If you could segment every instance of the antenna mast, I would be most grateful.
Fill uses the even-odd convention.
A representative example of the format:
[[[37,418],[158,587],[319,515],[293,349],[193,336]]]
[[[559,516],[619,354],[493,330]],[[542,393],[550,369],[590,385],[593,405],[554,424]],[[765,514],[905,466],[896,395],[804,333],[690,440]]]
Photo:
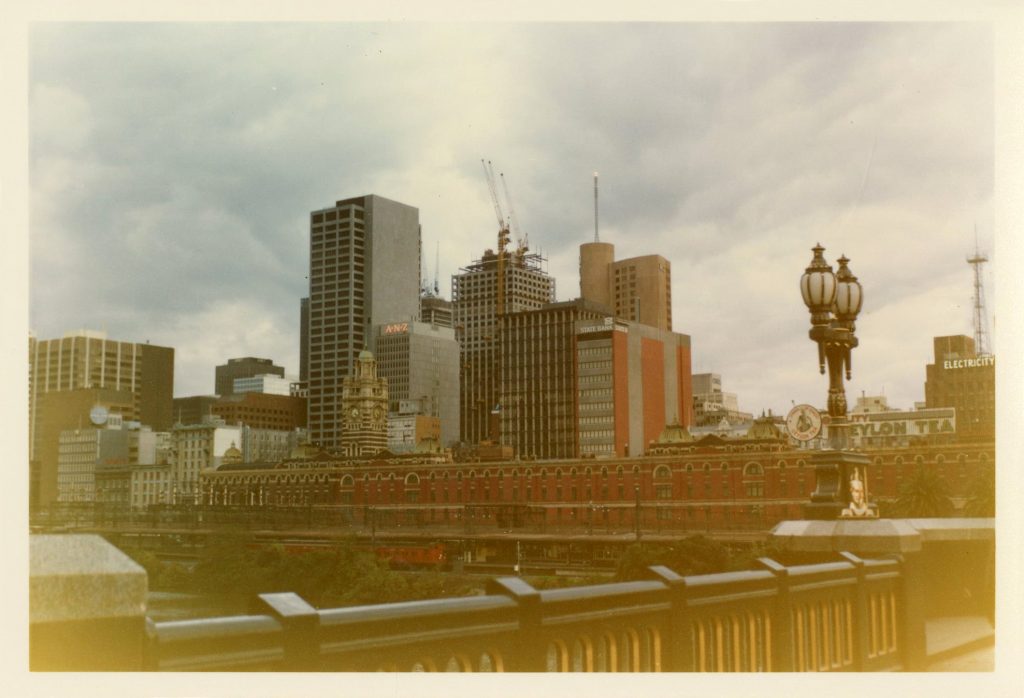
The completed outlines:
[[[981,278],[981,266],[989,260],[979,251],[977,239],[977,231],[975,226],[976,247],[973,257],[968,257],[967,262],[973,267],[974,277],[974,292],[973,305],[975,350],[978,355],[985,355],[989,354],[986,329],[987,319],[984,309],[984,290]]]
[[[594,242],[599,242],[598,227],[598,173],[596,170],[593,174],[594,186]]]

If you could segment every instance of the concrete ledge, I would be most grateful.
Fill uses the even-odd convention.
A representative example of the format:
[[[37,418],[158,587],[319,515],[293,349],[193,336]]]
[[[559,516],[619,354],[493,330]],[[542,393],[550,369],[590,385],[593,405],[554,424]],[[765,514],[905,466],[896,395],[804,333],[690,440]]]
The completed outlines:
[[[848,551],[860,554],[886,554],[920,552],[926,543],[945,542],[995,541],[994,518],[937,518],[932,519],[839,519],[826,521],[810,520],[785,521],[778,524],[770,534],[769,540],[783,550],[798,552],[837,552]]]
[[[145,613],[148,582],[145,570],[126,555],[99,536],[91,535],[34,535],[30,537],[29,559],[30,567],[30,592],[29,599],[30,623],[58,622],[102,618],[142,617]]]
[[[916,530],[920,532],[925,542],[938,541],[965,541],[978,540],[995,541],[995,518],[920,518],[905,520]]]
[[[30,537],[29,642],[29,666],[32,671],[52,671],[141,670],[145,637],[147,577],[144,569],[98,535],[35,535]]]
[[[922,536],[908,521],[895,519],[866,519],[862,520],[839,520],[823,521],[813,520],[785,521],[778,524],[770,535],[770,541],[781,549],[797,552],[841,552],[848,551],[860,554],[881,554],[919,552],[922,546]]]

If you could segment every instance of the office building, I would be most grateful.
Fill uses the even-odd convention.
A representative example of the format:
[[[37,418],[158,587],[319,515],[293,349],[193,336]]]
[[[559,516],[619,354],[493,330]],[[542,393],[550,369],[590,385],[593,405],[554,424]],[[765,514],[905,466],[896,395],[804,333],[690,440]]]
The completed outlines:
[[[689,427],[693,422],[693,389],[691,377],[691,348],[689,336],[637,323],[625,322],[607,317],[597,321],[577,322],[575,348],[578,373],[577,413],[579,455],[593,457],[638,456],[670,425]]]
[[[224,396],[231,395],[235,393],[234,383],[236,379],[265,375],[284,377],[286,371],[283,367],[274,365],[272,359],[250,357],[228,359],[226,364],[217,366],[215,370],[215,391],[217,395]]]
[[[736,393],[723,392],[720,374],[704,373],[692,376],[694,425],[698,427],[727,427],[752,424],[753,420],[752,413],[742,412],[739,408]]]
[[[453,313],[451,301],[432,295],[423,295],[420,302],[421,316],[421,321],[426,324],[449,328],[453,328]]]
[[[232,394],[258,393],[288,396],[292,394],[292,380],[281,376],[270,374],[262,374],[249,377],[234,378]]]
[[[492,440],[511,447],[520,457],[548,459],[577,457],[578,453],[576,395],[577,383],[576,330],[578,322],[591,321],[601,322],[609,316],[606,308],[579,299],[571,301],[550,304],[538,309],[507,314],[501,318],[500,392],[494,404],[500,426],[499,433]]]
[[[307,428],[306,399],[301,397],[254,392],[245,392],[218,399],[211,407],[211,413],[228,425],[246,425],[254,428],[275,430],[287,432]]]
[[[299,374],[299,381],[305,383],[308,379],[309,341],[309,305],[310,299],[307,297],[300,299],[300,338],[299,359],[300,363]]]
[[[222,399],[216,395],[201,395],[173,398],[173,416],[175,425],[201,424],[208,422],[215,417],[214,406]]]
[[[522,248],[513,252],[486,250],[483,256],[452,277],[452,303],[455,334],[460,350],[460,441],[472,445],[491,438],[490,416],[499,399],[501,359],[500,336],[501,316],[539,308],[555,300],[555,280],[542,269],[543,258],[536,254],[529,254]]]
[[[412,411],[401,410],[396,413],[389,414],[387,422],[387,449],[393,453],[408,453],[416,451],[430,445],[437,447],[442,443],[441,428],[441,420],[437,417],[422,413],[417,405]],[[403,407],[408,404],[403,401]],[[419,401],[411,401],[415,404]]]
[[[934,363],[926,365],[925,404],[927,408],[951,407],[956,409],[956,426],[959,440],[979,439],[990,440],[995,438],[995,356],[976,354],[974,338],[962,335],[937,337],[933,339]]]
[[[82,331],[67,333],[63,338],[50,340],[29,339],[29,424],[30,506],[49,505],[57,500],[57,465],[59,432],[89,424],[92,409],[98,406],[121,416],[124,420],[140,422],[156,430],[169,429],[172,423],[174,349],[149,344],[108,340],[104,332]]]
[[[403,413],[402,406],[406,407],[404,414],[410,414],[409,406],[415,403],[416,414],[438,418],[440,425],[440,442],[447,447],[459,440],[459,349],[453,329],[421,322],[402,322],[382,325],[375,327],[377,374],[388,381],[388,414],[394,416]]]
[[[199,491],[199,476],[202,471],[209,469],[215,469],[221,465],[225,453],[230,448],[236,448],[242,441],[242,428],[215,422],[206,424],[184,425],[177,425],[171,431],[170,485],[172,489],[173,501],[198,501]]]
[[[420,227],[417,208],[372,195],[340,200],[333,206],[310,213],[309,318],[308,371],[308,422],[310,439],[324,449],[340,449],[343,440],[342,387],[344,379],[353,375],[360,352],[367,347],[373,350],[372,326],[385,323],[415,321],[420,315]]]
[[[612,310],[617,318],[671,331],[672,327],[671,284],[671,266],[669,261],[660,255],[649,255],[614,261],[614,245],[604,242],[591,242],[580,245],[580,292],[582,298],[604,306]]]

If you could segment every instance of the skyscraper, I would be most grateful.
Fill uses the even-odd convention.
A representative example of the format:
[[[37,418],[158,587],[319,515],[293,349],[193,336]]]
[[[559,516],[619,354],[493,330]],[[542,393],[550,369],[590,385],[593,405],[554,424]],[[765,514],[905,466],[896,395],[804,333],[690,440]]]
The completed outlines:
[[[353,375],[359,353],[365,348],[374,349],[371,326],[392,322],[413,321],[419,318],[420,274],[420,227],[416,208],[374,195],[339,200],[334,206],[311,212],[310,217],[309,329],[308,350],[308,423],[310,440],[323,448],[337,450],[341,448],[343,427],[341,396],[343,378]]]
[[[475,444],[490,437],[489,421],[499,397],[501,361],[500,340],[500,318],[507,314],[539,308],[555,300],[555,280],[542,269],[543,258],[536,254],[527,254],[524,247],[514,252],[486,250],[482,258],[463,268],[452,279],[452,303],[456,337],[460,347],[460,437],[463,443]]]
[[[62,339],[42,340],[29,337],[29,415],[30,501],[32,505],[49,504],[57,499],[58,438],[61,431],[89,424],[91,407],[101,406],[122,416],[124,420],[137,421],[159,431],[169,429],[172,423],[174,349],[147,344],[108,340],[104,332],[82,331],[66,333]]]
[[[392,416],[401,413],[435,417],[440,420],[440,443],[446,447],[459,440],[459,348],[452,329],[420,322],[404,322],[376,326],[376,355],[378,376],[387,379],[389,400],[388,413]]]

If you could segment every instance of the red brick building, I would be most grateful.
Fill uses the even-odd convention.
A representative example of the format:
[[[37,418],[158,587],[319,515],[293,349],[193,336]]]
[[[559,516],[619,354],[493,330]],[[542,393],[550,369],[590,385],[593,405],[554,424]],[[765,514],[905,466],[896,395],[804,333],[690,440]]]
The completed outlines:
[[[348,509],[353,520],[385,516],[390,523],[444,526],[471,516],[485,525],[515,526],[533,524],[556,528],[595,526],[620,529],[632,527],[639,512],[645,527],[686,530],[709,528],[769,528],[780,520],[802,518],[802,509],[815,485],[809,449],[794,449],[776,427],[758,422],[746,438],[731,439],[710,435],[694,440],[682,427],[669,427],[644,457],[631,458],[454,462],[446,452],[395,455],[387,452],[368,459],[347,460],[321,453],[311,458],[287,460],[278,464],[242,464],[203,474],[204,500],[210,504],[261,506],[317,505]],[[865,449],[872,462],[868,475],[868,495],[885,515],[886,503],[895,497],[901,484],[921,468],[934,469],[947,483],[955,503],[962,506],[970,483],[980,470],[994,467],[994,446],[991,441]]]

